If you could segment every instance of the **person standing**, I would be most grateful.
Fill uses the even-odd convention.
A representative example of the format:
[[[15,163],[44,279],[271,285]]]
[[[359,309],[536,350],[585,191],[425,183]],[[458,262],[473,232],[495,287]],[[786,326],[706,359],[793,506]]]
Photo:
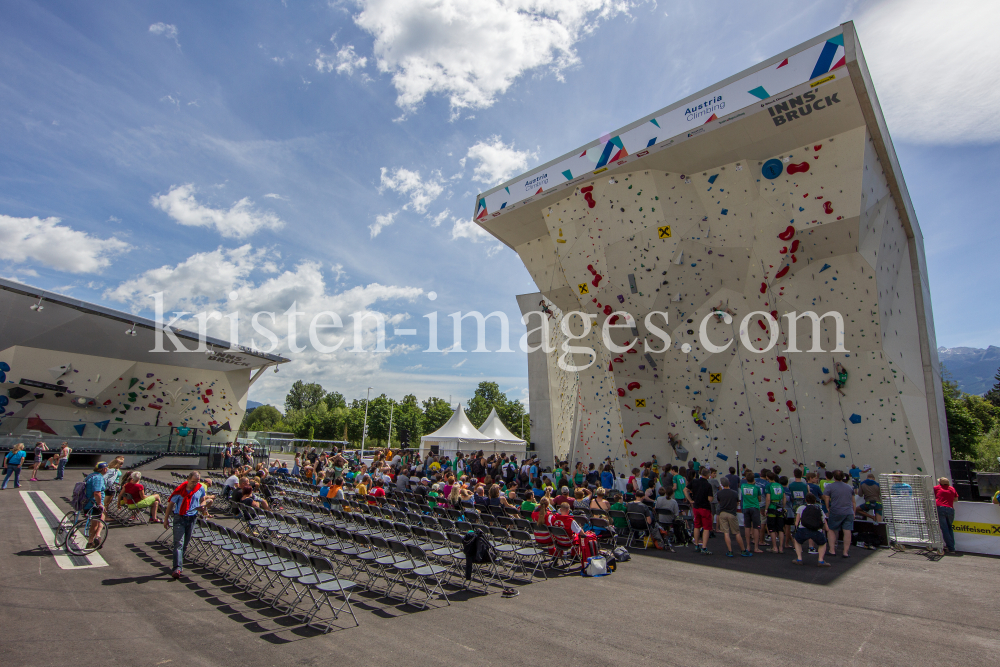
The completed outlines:
[[[768,501],[766,516],[767,529],[772,541],[770,552],[784,554],[785,540],[785,491],[773,471],[767,471],[768,487],[767,497]]]
[[[953,524],[955,516],[954,503],[958,498],[958,493],[947,477],[941,477],[934,488],[935,498],[940,527],[945,544],[945,548],[941,553],[945,551],[956,552],[953,528]]]
[[[685,490],[686,498],[691,502],[694,521],[693,537],[695,544],[695,551],[709,556],[713,553],[706,548],[712,527],[712,518],[713,486],[708,482],[709,468],[702,466],[700,473]]]
[[[10,452],[5,455],[4,464],[6,472],[0,489],[6,489],[9,478],[13,475],[16,489],[20,487],[19,478],[20,473],[23,462],[26,456],[23,443],[17,443]]]
[[[827,483],[824,490],[826,504],[829,510],[827,521],[829,533],[829,551],[831,555],[835,555],[838,536],[838,531],[843,531],[844,543],[842,554],[842,558],[848,558],[856,506],[855,494],[851,485],[844,482],[845,473],[837,469],[833,474],[834,481]]]
[[[205,495],[205,488],[200,482],[200,473],[192,472],[186,481],[179,485],[172,493],[168,501],[163,520],[164,529],[170,528],[171,515],[176,515],[173,526],[173,562],[172,575],[175,580],[182,576],[183,561],[186,550],[190,542],[198,513]]]
[[[97,463],[93,471],[85,480],[85,493],[86,501],[83,509],[86,511],[97,510],[96,516],[92,517],[92,521],[87,546],[88,550],[94,548],[100,537],[101,524],[97,519],[104,519],[104,493],[106,488],[105,477],[109,465],[103,461]]]
[[[64,441],[61,445],[58,462],[57,475],[56,480],[60,480],[64,479],[64,474],[65,466],[67,465],[69,456],[72,451],[67,442]]]
[[[751,543],[751,535],[753,538],[752,542],[754,546],[753,553],[764,553],[760,548],[760,539],[761,517],[760,509],[761,499],[761,489],[755,484],[753,472],[748,469],[745,474],[744,481],[740,486],[740,496],[744,521],[744,528],[747,550],[749,551]]]
[[[43,461],[43,453],[49,450],[45,442],[37,441],[34,450],[34,459],[32,477],[29,481],[37,481],[37,473],[41,466]]]
[[[734,535],[740,548],[740,556],[747,557],[751,555],[745,546],[739,531],[738,516],[739,493],[731,489],[728,476],[722,476],[720,480],[721,489],[716,496],[716,501],[718,505],[718,529],[723,535],[727,548],[726,557],[734,557],[730,535]]]

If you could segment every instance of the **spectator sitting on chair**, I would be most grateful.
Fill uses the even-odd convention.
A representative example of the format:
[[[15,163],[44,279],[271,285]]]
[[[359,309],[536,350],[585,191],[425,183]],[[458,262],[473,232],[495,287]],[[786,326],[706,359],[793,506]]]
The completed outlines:
[[[553,500],[554,504],[558,506],[565,502],[571,503],[575,500],[573,496],[571,496],[568,486],[562,486],[559,491],[559,495],[555,496]]]
[[[588,509],[590,506],[590,500],[593,496],[593,492],[582,487],[575,490],[575,500],[571,503],[564,501],[564,503],[558,503],[558,507],[565,503],[571,505],[572,509]]]
[[[145,495],[144,491],[144,487],[140,482],[142,476],[140,471],[133,471],[128,479],[128,482],[123,485],[118,497],[119,506],[124,506],[131,510],[141,510],[149,508],[151,521],[155,524],[158,520],[157,514],[160,501],[160,494]],[[124,504],[124,495],[129,495],[133,502],[130,504]]]
[[[606,491],[604,487],[599,487],[589,499],[589,508],[593,510],[602,510],[606,512],[610,509],[610,503],[605,499]]]
[[[656,549],[660,550],[664,550],[662,543],[662,538],[654,524],[652,511],[649,506],[640,500],[636,500],[625,505],[627,514],[639,514],[644,516],[650,538],[653,542]]]
[[[818,557],[818,567],[830,567],[829,563],[825,562],[824,558],[826,550],[827,538],[826,534],[829,530],[825,515],[818,503],[816,497],[812,492],[806,495],[806,504],[800,506],[797,510],[795,520],[795,530],[793,536],[793,542],[797,557],[792,564],[803,565],[802,554],[802,545],[806,542],[811,540],[819,546]]]
[[[679,517],[679,508],[677,502],[668,493],[666,488],[661,487],[659,491],[659,496],[656,501],[655,508],[657,515],[657,528],[664,538],[665,551],[675,552],[669,543],[669,535],[673,531],[674,523]]]
[[[573,538],[574,543],[579,543],[579,535],[584,531],[571,514],[571,508],[569,504],[564,502],[559,507],[558,512],[549,515],[547,521],[549,526],[560,526],[566,529],[567,533]]]

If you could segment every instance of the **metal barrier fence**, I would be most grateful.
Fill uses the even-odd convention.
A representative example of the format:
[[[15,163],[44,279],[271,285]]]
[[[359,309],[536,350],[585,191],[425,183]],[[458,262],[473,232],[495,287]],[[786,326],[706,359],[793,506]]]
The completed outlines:
[[[944,547],[943,538],[940,528],[933,489],[934,483],[930,476],[882,473],[879,477],[884,509],[884,517],[890,542],[903,546],[909,546],[940,550]]]

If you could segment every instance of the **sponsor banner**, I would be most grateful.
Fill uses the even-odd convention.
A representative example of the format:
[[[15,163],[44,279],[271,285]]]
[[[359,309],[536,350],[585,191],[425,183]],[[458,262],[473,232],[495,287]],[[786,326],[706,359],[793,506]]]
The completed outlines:
[[[702,98],[666,112],[624,132],[603,137],[580,152],[548,167],[530,172],[506,187],[478,198],[474,219],[482,220],[507,211],[531,197],[558,189],[609,169],[627,164],[649,153],[698,135],[721,124],[740,118],[757,105],[767,106],[773,96],[810,82],[815,86],[846,75],[833,72],[846,64],[842,33],[834,37],[805,49],[767,68],[760,70],[716,90]],[[823,99],[819,108],[826,108],[832,104]],[[790,109],[781,113],[787,123]],[[818,107],[811,103],[808,113]],[[800,108],[792,119],[799,118]]]
[[[987,502],[967,502],[961,501],[955,503],[955,519],[952,526],[954,531],[956,547],[959,551],[995,555],[1000,555],[1000,507]]]

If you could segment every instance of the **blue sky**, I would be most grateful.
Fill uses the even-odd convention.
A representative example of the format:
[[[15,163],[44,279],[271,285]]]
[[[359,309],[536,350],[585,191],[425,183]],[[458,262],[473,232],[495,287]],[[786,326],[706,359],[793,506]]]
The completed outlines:
[[[355,398],[369,385],[398,398],[407,392],[465,399],[481,379],[496,380],[514,398],[527,398],[526,360],[515,344],[523,329],[513,295],[536,290],[517,256],[470,224],[475,194],[853,18],[856,22],[926,241],[938,341],[943,346],[1000,344],[1000,320],[991,295],[999,243],[995,209],[998,148],[998,44],[989,31],[999,17],[989,3],[890,0],[886,2],[644,2],[640,0],[344,0],[340,2],[170,2],[34,3],[6,0],[0,32],[0,275],[150,317],[150,293],[163,290],[168,309],[282,313],[295,301],[304,312],[337,311],[350,331],[352,312],[379,312],[390,322],[386,353],[292,353],[293,363],[255,385],[250,398],[280,403],[290,381],[300,376]],[[439,347],[451,346],[451,311],[505,311],[511,322],[512,354],[428,353],[426,312],[439,311]],[[392,326],[417,329],[417,336],[392,335]],[[255,334],[244,319],[240,342]],[[465,350],[476,334],[467,321]],[[214,330],[225,338],[229,323]]]

